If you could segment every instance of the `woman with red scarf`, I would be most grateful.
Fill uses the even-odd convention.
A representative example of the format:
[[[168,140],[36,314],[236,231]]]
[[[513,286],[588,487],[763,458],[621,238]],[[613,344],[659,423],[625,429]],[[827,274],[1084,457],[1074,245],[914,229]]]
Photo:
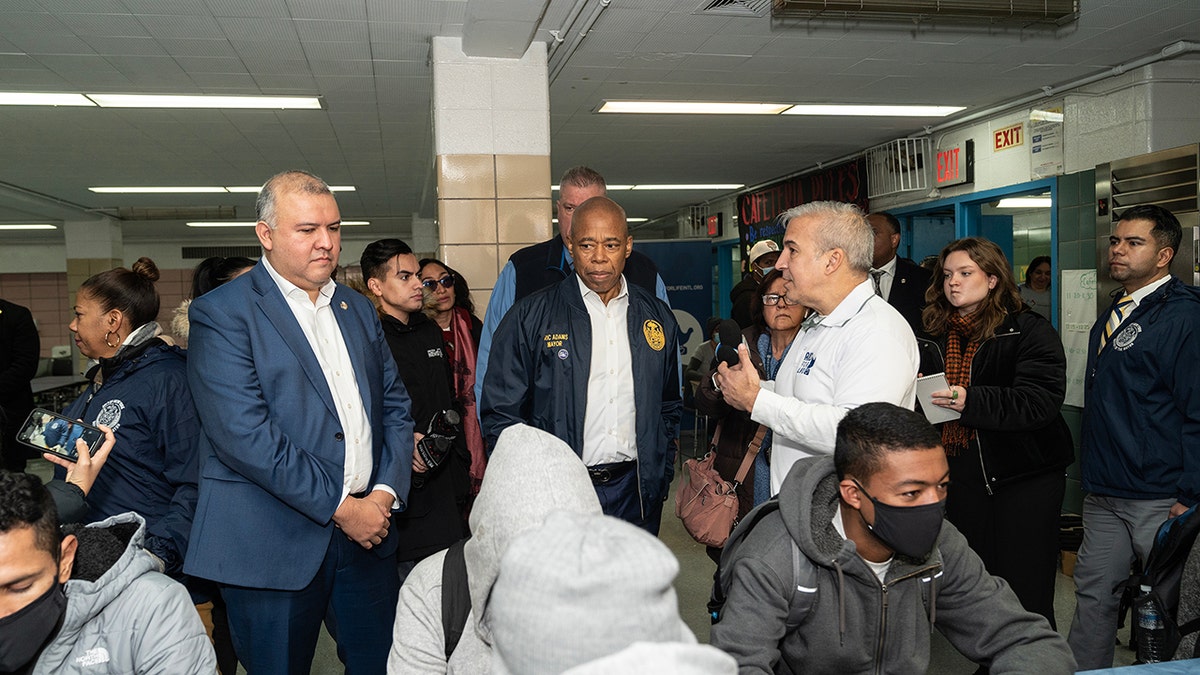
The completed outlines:
[[[474,393],[476,360],[483,323],[474,314],[474,307],[466,281],[461,275],[437,259],[421,259],[418,274],[424,287],[426,296],[426,314],[441,327],[451,374],[452,391],[463,418],[463,430],[471,457],[470,472],[472,497],[478,493],[487,461],[485,448],[480,429]]]
[[[1053,325],[1023,304],[1008,262],[999,246],[985,239],[972,237],[949,243],[939,255],[938,270],[927,292],[923,323],[926,335],[918,336],[922,375],[944,372],[950,388],[933,392],[931,400],[919,400],[921,406],[937,406],[960,412],[961,418],[944,423],[940,429],[950,468],[951,487],[947,502],[947,518],[963,533],[990,573],[1007,580],[1026,609],[1044,616],[1055,626],[1053,603],[1058,551],[1059,517],[1065,486],[1064,468],[1073,461],[1073,442],[1060,411],[1065,395],[1065,353]]]

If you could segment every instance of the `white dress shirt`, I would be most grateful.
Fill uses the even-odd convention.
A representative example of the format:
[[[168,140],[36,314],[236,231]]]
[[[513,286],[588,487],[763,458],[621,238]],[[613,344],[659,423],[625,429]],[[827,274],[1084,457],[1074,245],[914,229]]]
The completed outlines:
[[[876,294],[869,277],[853,289],[829,315],[822,318],[820,323],[798,333],[774,381],[763,381],[750,417],[773,430],[771,469],[771,493],[776,494],[793,463],[803,457],[833,453],[837,425],[848,410],[868,402],[884,401],[912,409],[915,401],[915,383],[919,360],[914,334],[899,312]]]
[[[872,272],[882,270],[883,274],[879,276],[879,285],[881,297],[886,301],[890,298],[890,291],[895,280],[897,261],[897,257],[893,256],[891,260],[880,268],[873,268]]]
[[[575,275],[591,324],[592,340],[585,412],[582,457],[584,464],[589,466],[633,460],[637,460],[636,421],[632,360],[627,321],[629,298],[625,277],[621,275],[618,295],[606,304]]]
[[[284,297],[315,355],[334,400],[343,432],[345,447],[343,486],[340,503],[349,495],[367,490],[373,468],[371,425],[363,405],[352,363],[331,302],[337,284],[331,280],[320,289],[316,301],[311,300],[307,292],[279,275],[264,256],[262,262]],[[396,496],[390,486],[377,485],[374,489],[382,489]],[[313,439],[291,439],[301,446]]]
[[[1163,277],[1137,290],[1130,294],[1132,301],[1132,306],[1127,309],[1123,314],[1122,322],[1126,318],[1135,310],[1146,297],[1168,282],[1172,277],[1169,273]],[[1122,295],[1126,294],[1122,288]],[[1103,317],[1106,322],[1108,317]]]

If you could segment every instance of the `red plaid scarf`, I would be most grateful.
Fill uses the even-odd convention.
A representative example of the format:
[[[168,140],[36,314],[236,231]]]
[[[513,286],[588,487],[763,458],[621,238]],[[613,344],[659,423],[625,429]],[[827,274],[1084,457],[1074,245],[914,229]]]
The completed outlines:
[[[966,388],[969,384],[972,360],[980,343],[969,338],[975,333],[976,328],[975,315],[965,316],[954,314],[948,318],[949,331],[947,335],[945,373],[949,385]],[[975,430],[962,425],[957,419],[942,424],[942,443],[948,455],[954,456],[965,450],[970,442],[975,436]]]

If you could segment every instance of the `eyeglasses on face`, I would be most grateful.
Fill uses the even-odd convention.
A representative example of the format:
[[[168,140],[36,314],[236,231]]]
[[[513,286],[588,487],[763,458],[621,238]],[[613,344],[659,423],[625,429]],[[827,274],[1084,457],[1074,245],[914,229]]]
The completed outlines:
[[[423,287],[431,291],[435,290],[438,284],[445,288],[452,288],[454,284],[454,277],[451,275],[446,275],[437,280],[431,279],[423,280],[422,285]]]
[[[796,306],[800,304],[798,301],[794,301],[786,296],[777,294],[767,294],[762,296],[762,301],[765,306],[777,306],[782,299],[786,306]]]

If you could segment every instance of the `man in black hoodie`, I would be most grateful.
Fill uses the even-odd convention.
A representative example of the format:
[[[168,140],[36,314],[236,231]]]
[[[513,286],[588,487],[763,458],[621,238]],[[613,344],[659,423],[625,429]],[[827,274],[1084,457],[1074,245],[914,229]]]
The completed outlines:
[[[736,657],[740,673],[916,673],[928,670],[930,628],[935,627],[968,659],[990,668],[990,673],[1032,673],[1064,675],[1074,672],[1075,663],[1064,638],[1052,630],[1044,617],[1025,611],[1006,582],[988,574],[961,534],[942,518],[950,474],[939,434],[919,413],[878,401],[850,410],[838,425],[834,456],[805,458],[794,464],[780,490],[778,510],[765,516],[721,564],[732,572],[726,604],[711,634],[711,644]],[[792,595],[806,592],[818,595],[796,628],[787,629]],[[793,542],[814,572],[814,583],[801,583],[793,565]]]
[[[436,414],[454,406],[441,329],[421,311],[424,303],[423,287],[418,275],[418,262],[409,245],[398,239],[384,239],[368,244],[360,259],[363,278],[379,309],[384,334],[397,365],[400,376],[412,399],[412,415],[419,440]],[[465,535],[459,504],[469,488],[467,469],[469,462],[464,438],[460,434],[444,463],[430,470],[415,451],[413,457],[413,485],[407,509],[397,514],[395,534],[399,539],[398,558],[402,580],[417,562],[428,555],[446,548]]]

